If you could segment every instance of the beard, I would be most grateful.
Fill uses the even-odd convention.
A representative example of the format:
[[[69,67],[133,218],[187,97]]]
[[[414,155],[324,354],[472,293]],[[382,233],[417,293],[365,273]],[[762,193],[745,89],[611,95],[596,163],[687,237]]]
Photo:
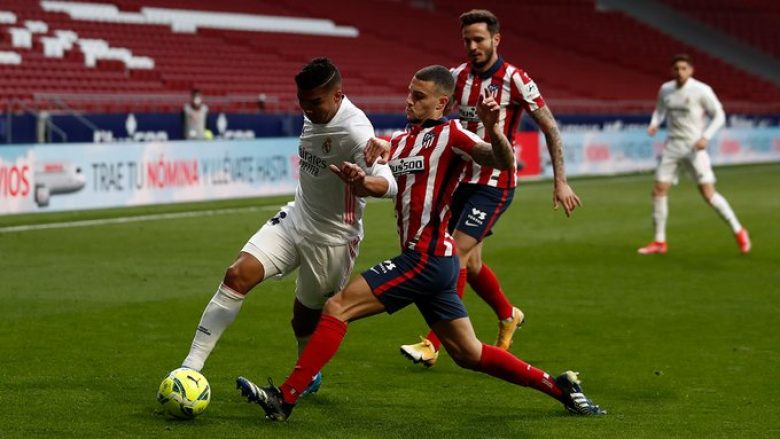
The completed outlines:
[[[472,66],[478,69],[480,69],[484,67],[489,63],[492,58],[494,53],[494,49],[492,43],[491,46],[489,50],[485,51],[485,60],[481,62],[472,62]]]

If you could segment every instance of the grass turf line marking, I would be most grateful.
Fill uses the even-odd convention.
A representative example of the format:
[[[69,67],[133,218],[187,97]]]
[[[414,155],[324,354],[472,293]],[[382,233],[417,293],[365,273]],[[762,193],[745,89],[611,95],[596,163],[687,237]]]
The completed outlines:
[[[49,223],[0,227],[0,233],[8,233],[52,229],[58,229],[131,223],[136,222],[190,218],[256,211],[264,211],[279,210],[282,206],[266,206],[260,207],[253,206],[249,207],[179,212],[159,214],[152,214],[110,218]]]

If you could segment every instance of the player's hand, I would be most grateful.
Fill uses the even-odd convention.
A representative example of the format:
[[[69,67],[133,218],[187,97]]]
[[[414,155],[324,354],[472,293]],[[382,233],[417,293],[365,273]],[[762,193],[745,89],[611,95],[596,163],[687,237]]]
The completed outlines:
[[[708,140],[703,137],[697,141],[694,145],[695,149],[700,150],[704,150],[707,148]]]
[[[382,139],[372,137],[367,143],[364,152],[367,166],[371,166],[376,162],[380,164],[386,164],[389,157],[391,143]]]
[[[362,168],[356,164],[348,162],[342,162],[341,166],[333,164],[329,165],[329,169],[338,176],[341,180],[350,185],[360,186],[363,182],[366,176],[366,175]]]
[[[582,205],[580,199],[567,183],[556,183],[554,191],[553,202],[554,209],[558,210],[559,206],[563,206],[566,216],[570,217],[575,208]]]
[[[657,133],[658,129],[658,127],[654,125],[647,127],[647,132],[651,137],[656,135],[655,134]]]
[[[496,101],[494,93],[490,92],[480,96],[477,103],[477,113],[480,120],[482,121],[486,128],[490,129],[497,124],[500,114],[500,104]]]

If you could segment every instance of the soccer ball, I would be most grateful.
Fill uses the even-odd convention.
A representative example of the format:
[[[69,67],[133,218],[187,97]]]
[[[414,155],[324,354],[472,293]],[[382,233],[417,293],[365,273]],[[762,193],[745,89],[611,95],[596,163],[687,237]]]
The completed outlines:
[[[185,419],[193,418],[203,413],[209,404],[211,395],[209,383],[202,374],[194,370],[186,368],[180,368],[172,371],[166,376],[160,385],[157,395],[157,399],[162,405],[166,413],[176,418]]]

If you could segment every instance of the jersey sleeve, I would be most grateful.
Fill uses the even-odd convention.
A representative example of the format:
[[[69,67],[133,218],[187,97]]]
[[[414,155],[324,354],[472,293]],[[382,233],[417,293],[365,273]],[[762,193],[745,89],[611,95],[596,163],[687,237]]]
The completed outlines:
[[[366,164],[364,152],[367,143],[374,135],[374,129],[370,122],[366,119],[365,121],[354,123],[349,126],[349,140],[352,145],[351,157],[350,158],[352,162],[357,164],[367,172],[365,173],[372,176],[372,167]]]
[[[350,139],[354,145],[351,156],[351,160],[365,171],[366,175],[385,179],[388,184],[388,189],[381,197],[390,198],[394,197],[397,192],[397,184],[390,168],[387,164],[375,163],[370,166],[366,164],[365,155],[365,148],[368,142],[374,135],[374,129],[370,122],[366,119],[364,123],[355,123],[350,128]]]
[[[723,107],[711,87],[707,86],[702,95],[702,106],[711,117],[711,121],[703,133],[703,137],[710,140],[714,135],[725,123],[725,114]]]
[[[545,106],[545,102],[537,85],[525,72],[518,69],[512,75],[510,83],[511,95],[511,100],[514,104],[519,105],[526,111],[530,113]]]
[[[463,129],[457,121],[451,122],[450,136],[451,136],[450,142],[453,152],[465,160],[472,160],[472,152],[475,146],[480,143],[485,143],[479,136],[467,130]]]
[[[658,127],[664,120],[666,116],[666,110],[664,98],[664,90],[663,86],[658,90],[657,101],[656,106],[651,118],[650,127]]]

